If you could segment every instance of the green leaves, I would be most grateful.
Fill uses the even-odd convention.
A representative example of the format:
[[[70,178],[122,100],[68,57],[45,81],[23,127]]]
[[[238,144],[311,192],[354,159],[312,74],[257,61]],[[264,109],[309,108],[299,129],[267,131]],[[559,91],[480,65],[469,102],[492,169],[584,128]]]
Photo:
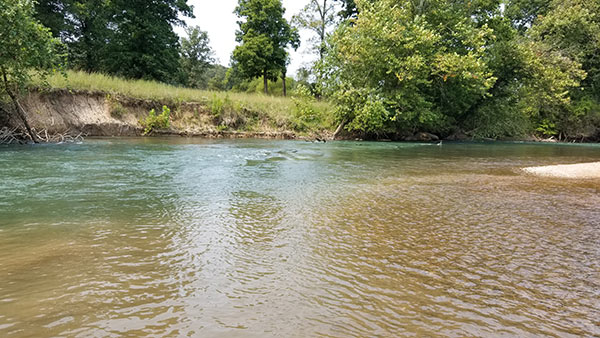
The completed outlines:
[[[63,65],[60,51],[62,47],[59,41],[53,38],[49,30],[37,22],[34,18],[33,2],[28,0],[15,0],[11,1],[0,1],[0,50],[0,77],[2,77],[2,84],[0,88],[0,95],[15,95],[23,91],[30,82],[32,76],[37,76],[43,79],[52,72],[60,71]]]
[[[334,75],[331,85],[338,88],[334,96],[339,105],[347,105],[344,118],[351,119],[346,128],[371,134],[384,132],[401,133],[422,129],[437,132],[443,131],[448,117],[455,119],[461,118],[493,86],[495,79],[481,58],[490,31],[486,26],[476,27],[463,18],[450,17],[445,22],[454,22],[454,26],[436,30],[430,21],[438,20],[434,5],[430,7],[435,15],[430,19],[424,9],[414,7],[412,3],[407,1],[400,5],[395,0],[381,0],[374,3],[359,1],[360,14],[351,26],[342,26],[333,37],[333,49],[328,61]],[[360,104],[347,102],[343,93],[348,88],[356,88],[368,97]]]
[[[37,17],[50,28],[56,37],[61,37],[69,49],[69,67],[90,72],[104,72],[129,78],[146,79],[174,83],[180,63],[179,56],[179,39],[173,29],[173,25],[184,25],[180,15],[193,17],[192,9],[185,0],[41,0],[37,6]]]
[[[235,12],[240,18],[239,29],[236,33],[236,40],[241,43],[233,51],[233,60],[236,64],[238,72],[247,79],[256,78],[262,76],[270,80],[274,80],[285,74],[288,62],[287,46],[298,47],[299,43],[299,36],[296,30],[292,28],[283,16],[285,11],[280,0],[240,0]]]
[[[186,28],[187,37],[181,38],[181,62],[183,79],[182,82],[189,87],[194,88],[199,88],[206,87],[207,80],[204,77],[205,72],[208,70],[212,62],[214,62],[213,56],[213,52],[209,44],[210,43],[207,32],[201,30],[199,26]]]
[[[186,0],[157,0],[153,1],[139,0],[112,0],[110,3],[114,14],[111,21],[115,28],[113,39],[107,47],[106,64],[106,69],[109,73],[125,77],[160,81],[169,83],[173,83],[179,67],[179,39],[173,30],[173,25],[182,24],[179,15],[193,16],[191,9]]]
[[[146,136],[151,134],[154,130],[159,129],[165,129],[169,128],[170,124],[170,118],[171,110],[167,106],[163,106],[161,113],[157,115],[154,109],[151,110],[146,118],[140,120],[140,123],[144,129],[143,135]]]
[[[325,61],[326,71],[329,76],[328,89],[334,93],[332,97],[338,108],[338,122],[347,121],[346,128],[369,135],[390,134],[409,134],[418,131],[427,131],[444,135],[460,131],[479,137],[505,137],[537,132],[544,134],[553,133],[572,137],[591,136],[600,126],[600,57],[600,3],[596,0],[540,1],[518,1],[481,0],[464,2],[445,0],[424,1],[416,0],[356,0],[359,15],[349,23],[342,23],[331,39],[331,50]],[[586,123],[597,127],[583,128]]]

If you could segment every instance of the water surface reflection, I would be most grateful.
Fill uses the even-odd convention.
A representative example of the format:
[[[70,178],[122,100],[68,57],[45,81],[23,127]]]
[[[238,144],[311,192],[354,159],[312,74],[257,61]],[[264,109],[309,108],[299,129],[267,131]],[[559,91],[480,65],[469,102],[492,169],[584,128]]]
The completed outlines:
[[[329,145],[279,141],[255,141],[123,140],[92,140],[80,145],[0,148],[0,316],[0,335],[9,337],[44,336],[303,336],[582,336],[600,336],[600,182],[544,179],[522,174],[517,168],[525,166],[600,160],[599,146],[449,144],[442,147],[415,144],[335,143]]]

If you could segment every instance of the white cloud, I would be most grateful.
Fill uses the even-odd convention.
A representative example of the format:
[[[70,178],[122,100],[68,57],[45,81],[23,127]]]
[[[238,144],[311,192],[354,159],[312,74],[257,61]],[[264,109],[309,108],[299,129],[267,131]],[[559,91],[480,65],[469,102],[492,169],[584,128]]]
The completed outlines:
[[[209,34],[211,45],[220,64],[228,66],[231,54],[236,45],[235,36],[235,32],[238,27],[237,22],[237,18],[233,12],[237,4],[237,0],[189,0],[188,3],[194,6],[195,19],[186,18],[187,25],[198,25]],[[310,36],[310,32],[301,31],[302,44],[298,52],[290,51],[291,59],[291,63],[288,72],[288,76],[293,76],[296,72],[303,64],[307,64],[314,60],[314,56],[306,53],[307,44],[307,40]],[[308,0],[283,0],[283,4],[286,9],[285,17],[289,20],[303,8],[308,2]],[[183,29],[177,26],[176,30],[178,34],[183,35]]]

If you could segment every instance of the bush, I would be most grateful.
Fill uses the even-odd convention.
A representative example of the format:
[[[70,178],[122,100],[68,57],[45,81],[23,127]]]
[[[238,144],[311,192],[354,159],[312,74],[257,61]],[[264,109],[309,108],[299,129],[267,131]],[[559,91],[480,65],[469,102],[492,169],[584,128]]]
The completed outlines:
[[[163,106],[161,115],[160,113],[158,116],[153,108],[149,113],[149,116],[145,120],[141,120],[140,123],[144,128],[144,132],[143,135],[149,135],[153,130],[158,129],[165,129],[169,128],[170,124],[170,118],[171,110],[167,106]]]
[[[312,97],[310,90],[303,85],[299,85],[293,98],[294,106],[291,122],[293,129],[299,131],[306,131],[321,123],[321,117],[314,105],[315,101],[314,97]]]

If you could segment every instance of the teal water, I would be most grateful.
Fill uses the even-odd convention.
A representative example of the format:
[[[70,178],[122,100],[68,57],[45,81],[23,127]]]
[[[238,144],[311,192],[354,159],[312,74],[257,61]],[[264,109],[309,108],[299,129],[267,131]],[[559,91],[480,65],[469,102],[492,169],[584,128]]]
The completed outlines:
[[[98,139],[76,144],[0,147],[0,337],[105,337],[136,336],[250,337],[485,336],[600,336],[600,181],[540,178],[522,173],[520,167],[600,161],[600,145],[492,144],[411,144],[354,142],[314,143],[298,141],[248,140]]]

